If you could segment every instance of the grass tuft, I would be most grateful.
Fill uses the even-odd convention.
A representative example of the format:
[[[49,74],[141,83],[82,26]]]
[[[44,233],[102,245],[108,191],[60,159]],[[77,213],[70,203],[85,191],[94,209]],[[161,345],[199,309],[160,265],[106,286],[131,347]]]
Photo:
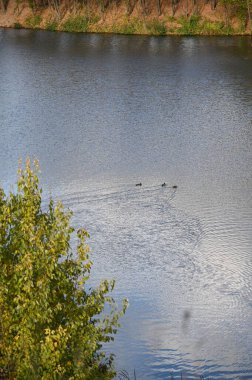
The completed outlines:
[[[153,19],[153,20],[146,22],[146,27],[149,34],[154,35],[166,35],[167,33],[167,29],[164,23],[164,22],[161,21],[157,19]]]
[[[184,17],[179,18],[178,20],[181,25],[180,27],[176,29],[176,32],[183,35],[230,35],[234,33],[234,29],[230,26],[224,26],[226,25],[222,22],[215,22],[203,19],[199,16],[194,15],[189,18],[188,19]]]
[[[182,26],[178,29],[179,33],[187,35],[191,35],[198,34],[200,31],[200,16],[192,15],[190,18],[182,17],[178,20],[181,25]]]
[[[113,33],[123,34],[127,35],[138,34],[161,35],[166,35],[167,31],[166,27],[163,21],[156,19],[149,21],[144,21],[136,17],[134,17],[130,19],[127,18],[123,23],[119,24],[114,24],[110,31]]]
[[[27,17],[25,21],[26,25],[30,28],[35,28],[39,26],[42,20],[41,16],[39,15],[35,15]]]
[[[75,17],[71,17],[66,21],[63,24],[61,29],[64,31],[69,32],[88,32],[91,25],[98,22],[100,17],[77,16]]]
[[[142,21],[135,17],[134,17],[129,20],[130,19],[126,19],[122,24],[114,24],[111,30],[111,32],[121,34],[130,35],[135,34],[139,34],[143,33],[144,26]]]
[[[16,29],[21,29],[22,27],[22,26],[19,22],[15,22],[13,26],[15,30]]]
[[[48,22],[47,20],[46,26],[46,30],[51,31],[56,31],[58,26],[58,25],[57,21],[53,20],[49,20]]]
[[[87,17],[77,16],[75,18],[71,17],[66,21],[64,22],[62,26],[62,30],[68,32],[87,32],[88,28],[88,19]]]

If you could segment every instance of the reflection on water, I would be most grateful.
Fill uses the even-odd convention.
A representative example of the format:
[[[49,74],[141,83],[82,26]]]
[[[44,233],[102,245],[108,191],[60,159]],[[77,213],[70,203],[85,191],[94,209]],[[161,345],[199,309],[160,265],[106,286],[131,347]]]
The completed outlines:
[[[91,234],[91,242],[96,260],[95,278],[111,277],[116,278],[119,284],[118,298],[122,297],[126,289],[132,303],[119,339],[116,344],[117,351],[124,354],[118,358],[120,368],[138,368],[140,378],[166,378],[168,373],[180,374],[181,369],[193,378],[197,374],[202,373],[209,374],[213,378],[235,378],[246,365],[244,378],[251,378],[250,357],[245,351],[251,350],[251,340],[247,336],[251,317],[249,301],[251,297],[249,247],[244,244],[251,231],[247,229],[248,212],[244,212],[245,224],[238,229],[235,210],[226,211],[221,209],[225,216],[225,222],[220,219],[212,224],[212,210],[203,210],[201,219],[175,207],[180,191],[151,184],[137,188],[132,184],[104,189],[71,193],[65,192],[64,204],[74,210],[76,226],[84,221]],[[209,219],[203,222],[205,212]],[[215,217],[220,212],[219,208],[215,211]],[[242,356],[243,360],[242,369],[240,362]],[[242,346],[237,345],[238,340]]]
[[[117,279],[116,299],[128,296],[130,305],[113,348],[117,355],[117,367],[132,372],[135,367],[138,379],[167,379],[170,374],[179,376],[181,371],[191,379],[201,374],[212,379],[252,379],[252,322],[251,191],[252,50],[250,38],[170,38],[87,35],[26,31],[0,30],[0,177],[5,189],[14,182],[18,158],[30,155],[38,157],[41,163],[45,200],[50,194],[61,200],[74,211],[74,225],[83,225],[90,232],[94,266],[94,283],[104,277]],[[143,187],[134,186],[141,180]],[[168,187],[160,186],[165,181]]]

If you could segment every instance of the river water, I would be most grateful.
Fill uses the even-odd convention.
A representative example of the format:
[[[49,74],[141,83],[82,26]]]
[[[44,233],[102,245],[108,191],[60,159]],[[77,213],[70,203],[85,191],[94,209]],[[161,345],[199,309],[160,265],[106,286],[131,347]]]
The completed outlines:
[[[212,37],[160,37],[69,34],[21,30],[0,30],[0,182],[7,191],[15,181],[18,159],[28,156],[39,158],[41,169],[41,178],[45,199],[52,195],[74,211],[73,224],[85,227],[91,235],[90,242],[94,262],[93,281],[97,282],[102,278],[116,278],[115,298],[119,301],[124,297],[128,297],[130,305],[114,344],[109,348],[116,353],[116,368],[126,370],[132,375],[135,368],[138,379],[168,379],[172,373],[176,379],[181,373],[191,379],[204,375],[208,379],[252,379],[252,262],[251,185],[252,69],[252,47],[250,38]],[[143,182],[141,187],[134,186],[138,182]]]

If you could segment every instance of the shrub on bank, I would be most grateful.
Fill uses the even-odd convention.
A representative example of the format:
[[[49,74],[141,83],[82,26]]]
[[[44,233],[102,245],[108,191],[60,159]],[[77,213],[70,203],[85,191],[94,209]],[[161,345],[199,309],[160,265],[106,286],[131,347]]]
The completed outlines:
[[[118,319],[126,310],[126,301],[124,301],[122,311],[118,310],[110,293],[113,289],[115,282],[103,280],[96,289],[88,286],[92,265],[89,256],[89,249],[86,243],[87,233],[84,229],[77,230],[78,244],[75,252],[71,249],[70,240],[74,230],[70,223],[71,212],[65,211],[61,203],[54,204],[51,199],[47,209],[41,203],[41,191],[37,174],[37,165],[33,171],[29,159],[24,170],[20,169],[17,186],[17,192],[8,195],[0,188],[0,309],[1,316],[0,333],[0,377],[5,379],[49,379],[110,379],[114,376],[112,355],[108,356],[102,351],[102,344],[113,339],[119,325]],[[111,313],[104,315],[104,307]]]

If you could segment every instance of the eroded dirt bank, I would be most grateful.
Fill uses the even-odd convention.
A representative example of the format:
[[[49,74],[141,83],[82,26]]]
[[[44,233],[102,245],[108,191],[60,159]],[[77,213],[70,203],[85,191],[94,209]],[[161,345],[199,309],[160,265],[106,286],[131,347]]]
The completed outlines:
[[[235,7],[225,6],[213,0],[173,0],[166,2],[158,0],[131,0],[113,1],[109,0],[87,1],[64,0],[61,4],[53,0],[47,2],[39,0],[34,1],[6,0],[0,0],[0,27],[28,28],[75,32],[97,32],[131,34],[148,34],[152,35],[183,34],[191,35],[196,34],[208,35],[251,34],[250,21],[246,12],[238,12]]]

